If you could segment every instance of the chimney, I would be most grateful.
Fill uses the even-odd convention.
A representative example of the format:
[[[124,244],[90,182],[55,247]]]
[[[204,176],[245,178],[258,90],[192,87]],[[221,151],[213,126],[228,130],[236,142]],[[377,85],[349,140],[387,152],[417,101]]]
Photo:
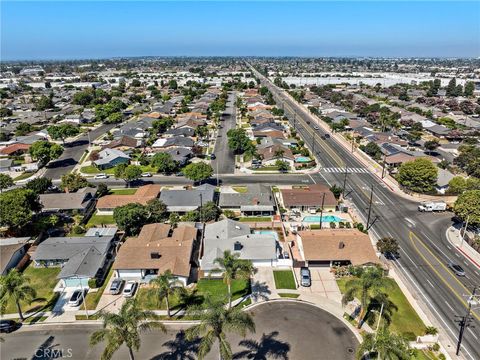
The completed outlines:
[[[238,241],[237,240],[234,244],[234,251],[240,251],[243,247],[243,245]]]
[[[340,242],[339,245],[339,249],[343,249],[345,246],[344,242]]]
[[[161,256],[160,256],[159,252],[151,252],[150,255],[151,259],[160,259]]]

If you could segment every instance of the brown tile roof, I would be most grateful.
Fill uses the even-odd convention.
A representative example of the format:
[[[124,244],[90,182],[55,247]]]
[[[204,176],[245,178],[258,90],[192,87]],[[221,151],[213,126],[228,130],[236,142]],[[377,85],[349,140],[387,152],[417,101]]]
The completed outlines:
[[[18,151],[23,151],[25,152],[29,150],[30,146],[29,144],[16,143],[16,144],[9,145],[2,149],[0,151],[1,154],[10,155]]]
[[[288,207],[301,206],[321,206],[323,199],[323,194],[325,194],[324,206],[334,206],[338,203],[333,193],[329,189],[328,187],[320,184],[316,184],[303,188],[281,189],[281,192],[284,205]]]
[[[363,233],[356,229],[321,229],[323,230],[305,231],[298,232],[302,243],[305,260],[312,261],[342,261],[349,260],[354,265],[362,265],[371,263],[380,264],[380,261],[376,255],[368,235]]]
[[[96,208],[100,209],[111,209],[125,205],[131,203],[138,203],[144,205],[149,201],[158,197],[161,189],[161,185],[151,184],[140,187],[135,194],[131,195],[117,195],[113,194],[104,196],[98,199]]]
[[[275,158],[275,154],[277,150],[282,150],[283,152],[282,158],[289,159],[293,161],[294,157],[292,151],[287,147],[277,144],[275,144],[275,145],[264,148],[257,148],[257,150],[258,154],[262,156],[263,159],[267,161],[272,159]]]
[[[256,137],[265,137],[278,138],[282,139],[285,138],[283,131],[273,130],[271,131],[253,131],[253,136]]]
[[[129,147],[133,148],[137,147],[137,139],[134,138],[129,136],[122,136],[121,138],[114,140],[102,148],[110,148],[125,147]]]
[[[122,245],[117,255],[113,268],[116,269],[157,269],[160,274],[167,270],[171,270],[174,275],[188,277],[190,273],[190,262],[193,245],[197,235],[197,229],[191,226],[179,226],[171,232],[170,225],[158,223],[145,225],[137,238],[128,238],[126,242]],[[155,258],[151,257],[151,253],[158,253],[161,257]]]

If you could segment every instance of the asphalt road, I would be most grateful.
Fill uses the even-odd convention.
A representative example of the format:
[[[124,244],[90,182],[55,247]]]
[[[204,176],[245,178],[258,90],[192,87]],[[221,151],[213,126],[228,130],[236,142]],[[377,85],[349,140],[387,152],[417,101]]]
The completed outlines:
[[[358,342],[353,333],[338,319],[326,312],[310,305],[297,303],[277,301],[258,306],[251,311],[256,325],[256,332],[243,338],[235,335],[228,336],[236,359],[291,359],[346,360],[355,358],[355,352]],[[49,327],[38,325],[43,330],[25,329],[4,336],[5,341],[1,346],[0,355],[3,360],[23,359],[42,360],[59,358],[84,359],[99,359],[103,349],[101,344],[94,347],[89,347],[89,335],[100,327],[100,325],[72,325]],[[140,351],[136,355],[136,359],[154,359],[158,360],[195,359],[195,351],[199,341],[187,342],[181,329],[177,326],[166,333],[155,331],[142,334]],[[128,354],[124,346],[112,358],[117,359],[128,359]],[[217,346],[205,359],[218,359]]]
[[[73,142],[66,143],[64,146],[64,151],[60,158],[47,164],[47,170],[43,176],[52,179],[60,179],[62,175],[71,172],[75,166],[79,161],[87,148],[89,144],[89,136],[85,134]],[[91,131],[90,132],[90,140],[92,141],[112,129],[116,124],[105,124]]]
[[[221,127],[218,132],[218,136],[216,140],[214,152],[217,158],[211,163],[215,173],[222,174],[233,174],[235,170],[235,156],[232,150],[228,148],[227,135],[228,130],[236,127],[236,105],[235,107],[236,96],[236,92],[230,92],[227,100],[226,109],[222,115],[222,119],[220,122]]]
[[[419,213],[416,209],[417,204],[397,195],[385,186],[378,176],[367,172],[347,174],[346,196],[355,206],[366,222],[372,185],[373,185],[373,202],[370,224],[375,220],[371,230],[376,237],[391,236],[399,240],[401,248],[401,257],[392,264],[409,285],[410,290],[420,302],[427,315],[449,338],[453,344],[456,340],[459,328],[456,316],[465,314],[467,309],[467,294],[471,294],[474,285],[480,285],[480,270],[465,260],[446,242],[445,233],[447,227],[451,224],[450,215],[426,214]],[[284,109],[287,115],[309,147],[314,150],[315,155],[324,168],[366,168],[363,164],[333,138],[322,140],[323,130],[314,128],[318,120],[269,81],[257,73],[263,84],[268,86],[277,101]],[[480,309],[472,311],[473,319],[472,326],[465,331],[461,355],[465,358],[473,360],[480,359]],[[313,181],[343,186],[345,175],[339,172],[320,171],[312,176]],[[456,276],[445,266],[450,261],[460,263],[465,269],[467,275],[464,279]]]

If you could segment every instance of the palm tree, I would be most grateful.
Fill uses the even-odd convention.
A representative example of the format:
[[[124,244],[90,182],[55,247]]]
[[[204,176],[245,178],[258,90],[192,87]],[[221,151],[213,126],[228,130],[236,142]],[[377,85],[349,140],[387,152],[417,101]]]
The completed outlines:
[[[255,325],[252,316],[237,307],[233,308],[226,308],[222,299],[215,299],[207,294],[203,306],[189,308],[189,313],[200,319],[200,323],[186,330],[186,336],[189,342],[201,336],[201,339],[198,350],[198,358],[201,360],[211,351],[215,341],[218,341],[219,360],[231,360],[233,357],[231,346],[227,339],[227,333],[232,332],[237,333],[244,337],[247,332],[255,332]]]
[[[342,298],[342,304],[345,305],[355,297],[357,297],[360,301],[360,311],[359,315],[358,328],[361,328],[365,314],[371,299],[383,293],[381,290],[389,287],[390,283],[385,279],[382,268],[376,267],[368,267],[366,268],[356,268],[354,272],[355,277],[346,282],[345,286],[346,290]]]
[[[173,295],[178,292],[179,288],[183,285],[172,273],[170,270],[166,270],[166,271],[150,281],[150,283],[157,291],[158,298],[160,302],[165,299],[168,317],[171,317],[170,310],[170,304],[169,300],[171,295]]]
[[[239,254],[237,253],[232,254],[230,250],[225,250],[222,257],[217,258],[213,261],[221,267],[212,271],[217,272],[223,272],[223,282],[227,285],[228,297],[228,305],[231,309],[232,296],[231,287],[232,281],[236,279],[240,279],[249,280],[251,275],[253,274],[255,270],[251,261],[239,259]]]
[[[128,299],[122,306],[118,314],[102,311],[98,312],[98,318],[103,320],[103,329],[94,332],[90,338],[90,344],[93,346],[103,341],[107,342],[101,357],[102,360],[107,360],[111,359],[114,353],[124,344],[128,348],[130,359],[134,360],[133,350],[138,351],[140,347],[140,333],[151,329],[158,328],[165,332],[166,330],[163,324],[157,321],[148,321],[158,319],[157,315],[150,311],[145,311],[140,309],[135,299]]]
[[[0,300],[2,308],[6,306],[9,301],[13,301],[16,304],[19,316],[22,322],[24,319],[20,303],[22,301],[30,303],[36,296],[36,291],[29,283],[29,278],[21,273],[16,269],[13,269],[8,272],[8,274],[0,278]]]
[[[381,327],[376,334],[372,333],[369,333],[364,336],[364,340],[358,349],[357,356],[360,360],[362,358],[367,354],[373,355],[372,353],[376,355],[378,359],[387,360],[409,360],[411,357],[409,353],[409,348],[408,344],[404,338],[396,334],[391,333],[386,327]]]

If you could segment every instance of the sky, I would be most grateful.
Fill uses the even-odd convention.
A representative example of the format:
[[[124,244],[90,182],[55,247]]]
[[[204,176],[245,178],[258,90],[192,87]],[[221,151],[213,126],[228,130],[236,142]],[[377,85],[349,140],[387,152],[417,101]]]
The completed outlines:
[[[1,0],[1,47],[0,60],[78,59],[129,56],[333,56],[410,57],[480,57],[480,1],[461,2],[457,1],[422,2],[412,1],[356,1],[350,2],[302,1],[217,1],[213,2],[163,1],[85,1],[81,2],[67,1],[42,2],[10,1]]]

